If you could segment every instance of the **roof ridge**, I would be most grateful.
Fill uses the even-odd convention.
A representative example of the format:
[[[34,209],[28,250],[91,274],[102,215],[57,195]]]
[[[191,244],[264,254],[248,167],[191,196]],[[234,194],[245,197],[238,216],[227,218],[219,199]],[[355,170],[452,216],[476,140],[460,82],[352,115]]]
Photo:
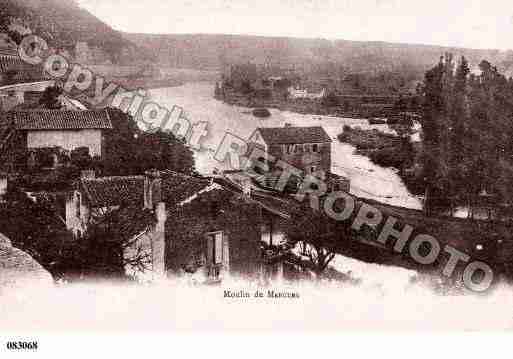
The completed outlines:
[[[17,111],[8,111],[8,113],[27,113],[46,112],[67,113],[90,113],[92,112],[99,113],[106,112],[104,113],[108,114],[108,110],[106,109],[98,109],[76,110],[71,110],[65,109],[67,110],[57,109],[50,109],[38,108],[40,109],[36,109]],[[36,92],[38,91],[33,91]]]
[[[93,178],[84,178],[80,180],[86,182],[99,181],[106,181],[116,179],[143,179],[146,177],[143,175],[132,175],[130,176],[109,176]]]

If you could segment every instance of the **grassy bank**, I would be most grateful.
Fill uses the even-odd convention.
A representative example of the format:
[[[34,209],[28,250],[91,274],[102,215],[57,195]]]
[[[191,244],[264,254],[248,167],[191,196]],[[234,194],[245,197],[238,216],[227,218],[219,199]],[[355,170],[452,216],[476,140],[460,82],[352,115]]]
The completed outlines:
[[[359,128],[352,128],[346,125],[343,133],[338,136],[339,141],[351,144],[357,148],[357,153],[368,157],[376,164],[382,167],[393,167],[401,170],[413,165],[414,157],[413,147],[407,138],[402,138],[395,135],[381,132],[375,129],[369,130],[363,130]]]
[[[363,106],[349,106],[340,104],[334,105],[328,104],[325,98],[317,99],[292,99],[282,95],[266,96],[258,96],[253,92],[244,94],[239,91],[226,88],[216,96],[217,99],[231,105],[254,108],[264,107],[265,108],[274,108],[283,111],[288,111],[303,114],[349,118],[368,119],[376,117],[384,118],[394,116],[394,111],[386,110],[377,107],[369,111],[369,107],[363,108]]]
[[[384,133],[375,129],[369,130],[364,130],[358,127],[352,128],[346,125],[343,132],[338,137],[339,141],[353,145],[356,149],[356,153],[367,157],[375,164],[385,168],[394,168],[398,170],[398,174],[412,194],[422,194],[424,190],[424,185],[418,177],[418,171],[415,169],[418,159],[419,150],[411,143],[408,136],[399,136],[392,134]]]

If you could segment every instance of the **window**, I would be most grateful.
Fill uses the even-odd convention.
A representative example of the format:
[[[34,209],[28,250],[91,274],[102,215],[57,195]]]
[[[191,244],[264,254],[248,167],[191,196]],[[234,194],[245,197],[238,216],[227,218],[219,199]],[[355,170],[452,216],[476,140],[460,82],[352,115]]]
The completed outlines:
[[[207,247],[208,253],[207,257],[208,259],[209,265],[215,265],[223,263],[223,233],[221,232],[211,234],[207,235]]]
[[[299,145],[295,145],[294,148],[294,153],[298,153],[300,149],[300,146]]]
[[[310,151],[310,146],[309,144],[305,144],[304,147],[304,151],[305,153],[309,153]]]
[[[76,214],[77,218],[81,218],[81,194],[79,193],[77,193],[76,202]]]
[[[310,170],[312,175],[313,174],[316,172],[317,168],[316,166],[311,166]]]
[[[286,152],[287,154],[291,154],[293,150],[294,145],[286,145]]]
[[[312,147],[312,152],[319,152],[319,145],[317,144],[313,144]]]

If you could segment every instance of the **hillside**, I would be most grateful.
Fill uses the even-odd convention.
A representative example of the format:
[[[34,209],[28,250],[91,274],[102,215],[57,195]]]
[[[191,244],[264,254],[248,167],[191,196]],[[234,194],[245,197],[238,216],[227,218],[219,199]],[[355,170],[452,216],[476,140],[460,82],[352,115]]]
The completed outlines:
[[[442,54],[449,51],[458,56],[463,55],[467,57],[472,65],[476,66],[483,58],[497,65],[501,71],[509,72],[512,67],[513,51],[501,52],[497,50],[479,50],[422,45],[399,44],[379,42],[362,42],[339,40],[334,41],[319,39],[311,39],[223,35],[168,35],[124,34],[124,37],[143,49],[160,63],[176,67],[201,69],[206,68],[214,68],[221,69],[224,64],[237,63],[250,61],[259,64],[270,64],[285,67],[295,67],[309,72],[321,69],[342,67],[349,72],[408,71],[421,75],[431,66],[436,63]]]
[[[131,63],[140,57],[137,47],[119,33],[87,11],[79,7],[74,0],[0,0],[0,33],[7,33],[14,41],[19,42],[24,34],[33,33],[46,39],[51,47],[69,52],[72,56],[76,56],[76,45],[81,42],[87,44],[85,50],[83,45],[82,50],[88,54],[82,55],[88,63]]]

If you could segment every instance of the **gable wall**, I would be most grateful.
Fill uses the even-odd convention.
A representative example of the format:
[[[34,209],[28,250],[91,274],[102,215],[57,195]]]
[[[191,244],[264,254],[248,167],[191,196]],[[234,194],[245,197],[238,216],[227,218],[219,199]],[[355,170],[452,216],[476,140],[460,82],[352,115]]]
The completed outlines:
[[[276,144],[269,146],[269,153],[273,156],[282,160],[291,165],[308,173],[311,166],[315,166],[319,169],[327,173],[331,171],[331,143],[319,144],[319,152],[315,153],[311,152],[304,152],[301,144],[298,152],[294,153],[294,150],[288,155],[285,149],[286,145]]]
[[[224,206],[222,211],[217,216],[213,216],[207,211],[200,213],[196,211],[189,211],[178,216],[170,213],[166,233],[166,238],[168,251],[167,260],[168,270],[179,271],[184,266],[193,261],[195,256],[206,252],[206,241],[204,236],[208,233],[222,231],[229,241],[229,252],[230,274],[235,275],[243,275],[247,277],[257,277],[260,273],[260,264],[261,256],[260,247],[262,218],[260,209],[254,205],[237,200],[237,203],[233,203],[228,206]]]

